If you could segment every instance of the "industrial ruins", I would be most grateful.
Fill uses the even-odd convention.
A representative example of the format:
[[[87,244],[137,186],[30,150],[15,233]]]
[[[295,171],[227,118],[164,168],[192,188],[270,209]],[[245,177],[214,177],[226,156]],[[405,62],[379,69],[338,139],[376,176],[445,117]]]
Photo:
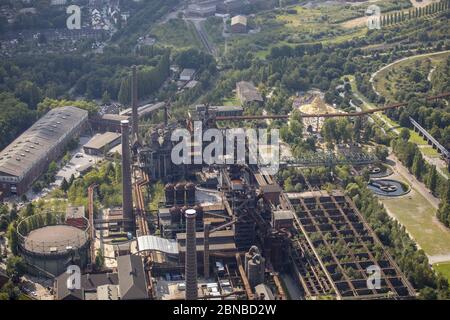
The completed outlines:
[[[142,107],[138,108],[136,67],[132,67],[131,108],[126,115],[104,115],[91,120],[91,126],[98,131],[115,131],[97,136],[84,147],[90,153],[106,153],[105,145],[110,143],[119,148],[121,156],[122,208],[107,208],[100,213],[93,212],[97,186],[93,183],[88,189],[88,207],[85,219],[84,207],[72,208],[53,225],[38,224],[32,231],[19,224],[22,254],[38,273],[56,277],[54,287],[55,299],[148,299],[171,300],[175,299],[252,300],[323,299],[410,299],[416,295],[413,288],[349,197],[340,190],[325,191],[303,178],[309,190],[299,193],[286,193],[263,164],[238,163],[234,161],[208,165],[193,161],[175,165],[171,157],[175,143],[171,134],[177,129],[187,129],[192,135],[200,122],[202,130],[212,129],[227,130],[222,121],[242,120],[242,108],[201,105],[193,107],[185,121],[172,121],[170,114],[170,104],[162,103],[144,107],[150,114],[160,109],[164,111],[164,121],[143,135],[139,123]],[[358,165],[369,165],[377,161],[372,155],[357,151],[339,155],[325,154],[321,157],[284,160],[279,163],[281,167],[309,167],[347,163]],[[68,261],[82,267],[82,289],[68,289],[66,268]],[[152,210],[148,205],[150,198],[149,187],[160,180],[165,184],[163,199]],[[108,256],[107,273],[94,272],[96,252],[101,249]],[[187,157],[192,159],[202,152],[206,145],[192,137]],[[377,286],[370,286],[370,268],[375,268],[380,277]],[[118,233],[129,235],[122,241],[110,241]],[[246,140],[246,150],[250,155],[253,149]],[[44,231],[52,228],[52,238]],[[236,158],[237,149],[231,153]]]

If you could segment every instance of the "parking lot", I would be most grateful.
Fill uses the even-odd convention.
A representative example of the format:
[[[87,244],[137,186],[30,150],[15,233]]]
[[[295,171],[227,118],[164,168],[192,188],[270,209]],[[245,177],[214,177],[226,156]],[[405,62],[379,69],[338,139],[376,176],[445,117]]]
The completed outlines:
[[[56,188],[60,186],[64,178],[69,181],[72,174],[76,177],[80,176],[79,170],[88,165],[95,165],[102,160],[102,157],[94,156],[85,154],[83,150],[83,145],[87,143],[93,136],[81,136],[77,148],[74,150],[70,151],[71,159],[64,167],[60,168],[55,177],[55,181],[48,187],[37,193],[34,192],[30,189],[26,194],[28,200],[31,201],[37,200],[41,198],[46,196],[49,192]],[[19,208],[23,205],[16,196],[15,198],[10,198],[17,203]],[[58,161],[58,166],[61,167],[61,161],[62,160]]]
[[[55,182],[50,187],[59,187],[61,184],[64,178],[69,181],[72,174],[77,178],[80,174],[79,170],[86,166],[91,165],[96,165],[103,157],[94,156],[85,154],[83,150],[83,145],[87,143],[92,137],[90,136],[84,136],[80,138],[80,142],[78,146],[75,150],[71,152],[72,156],[71,160],[63,167],[57,172]]]

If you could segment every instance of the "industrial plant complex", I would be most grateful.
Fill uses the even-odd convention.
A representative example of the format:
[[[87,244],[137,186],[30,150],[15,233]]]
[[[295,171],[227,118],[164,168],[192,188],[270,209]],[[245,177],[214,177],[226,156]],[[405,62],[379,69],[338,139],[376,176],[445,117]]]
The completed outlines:
[[[30,267],[30,273],[55,279],[53,291],[56,299],[163,299],[283,300],[294,297],[308,299],[332,298],[339,299],[378,299],[383,298],[410,299],[417,293],[361,215],[351,199],[339,190],[327,191],[317,189],[304,177],[310,191],[299,193],[286,193],[264,166],[256,164],[219,164],[207,165],[191,162],[175,166],[170,156],[175,143],[170,137],[176,129],[186,129],[193,133],[195,121],[200,121],[202,128],[227,129],[218,125],[219,119],[244,119],[242,106],[217,106],[199,105],[192,108],[186,122],[172,122],[167,115],[167,105],[163,103],[144,108],[165,111],[165,121],[144,138],[139,135],[139,108],[137,104],[137,75],[133,67],[132,78],[132,107],[126,116],[96,115],[88,122],[87,112],[73,107],[53,109],[1,153],[2,191],[21,195],[52,159],[56,159],[67,142],[89,126],[100,132],[82,146],[86,155],[105,156],[112,147],[119,147],[121,156],[122,207],[104,208],[102,215],[94,210],[97,184],[89,185],[87,207],[68,207],[66,212],[39,214],[24,219],[17,225],[20,252]],[[165,182],[163,197],[155,209],[147,210],[145,190],[155,179]],[[251,83],[239,82],[236,91],[243,104],[261,101],[262,97]],[[67,268],[74,264],[83,270],[82,287],[75,290],[67,287]],[[334,159],[360,165],[376,163],[375,158],[357,151],[345,158]],[[381,286],[368,289],[366,269],[373,265],[380,266]],[[107,274],[94,271],[98,249],[108,255]],[[192,140],[188,157],[193,158],[206,147]],[[284,167],[302,167],[307,159],[290,160],[279,163]],[[338,244],[346,244],[350,251],[337,254]],[[128,234],[127,239],[118,240],[116,234]],[[318,165],[318,159],[309,166]]]
[[[0,300],[103,300],[107,301],[158,300],[190,306],[193,301],[218,301],[224,305],[276,306],[285,300],[390,300],[449,299],[450,287],[437,265],[448,261],[450,196],[448,132],[448,91],[434,77],[450,71],[449,41],[440,40],[438,53],[430,53],[442,29],[432,27],[432,19],[448,14],[449,0],[414,7],[383,2],[384,27],[391,28],[381,46],[375,42],[382,38],[375,30],[353,34],[349,31],[368,15],[359,1],[330,1],[316,2],[244,0],[129,1],[82,1],[83,15],[87,9],[106,35],[101,42],[77,43],[77,59],[70,56],[72,48],[64,47],[68,54],[35,69],[54,69],[70,84],[47,82],[42,87],[26,61],[9,65],[0,64],[0,89],[11,87],[19,73],[26,73],[17,89],[0,98],[0,108],[12,105],[30,119],[0,145],[0,230]],[[427,47],[410,45],[413,29],[405,36],[392,36],[409,21],[426,15]],[[405,89],[407,81],[392,82],[401,68],[384,70],[408,62],[409,79],[423,91],[417,96]],[[70,1],[51,0],[52,11],[63,13],[51,23],[59,24]],[[37,33],[35,50],[42,50],[46,41]],[[343,16],[335,16],[330,6],[341,7]],[[3,3],[0,11],[16,12]],[[383,89],[390,97],[380,96]]]

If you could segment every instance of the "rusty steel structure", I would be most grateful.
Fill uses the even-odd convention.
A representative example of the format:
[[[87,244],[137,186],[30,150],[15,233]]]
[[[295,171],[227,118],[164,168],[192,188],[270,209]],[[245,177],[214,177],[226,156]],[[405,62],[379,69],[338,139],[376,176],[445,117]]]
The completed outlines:
[[[365,220],[350,198],[342,192],[335,192],[315,191],[306,178],[303,177],[310,191],[309,196],[296,196],[291,199],[283,192],[280,197],[282,207],[295,211],[294,224],[297,234],[292,240],[293,248],[291,255],[296,275],[305,293],[305,297],[310,298],[330,297],[338,299],[410,299],[415,297],[416,293],[414,289],[372,229]],[[377,269],[380,282],[378,287],[369,287],[369,280],[368,268]]]
[[[95,265],[95,258],[96,254],[95,249],[95,236],[94,215],[94,192],[98,185],[94,183],[88,187],[88,212],[90,228],[90,263],[91,267]]]
[[[378,112],[383,112],[388,110],[395,109],[402,107],[407,106],[408,103],[404,102],[402,103],[397,103],[382,107],[368,110],[364,111],[348,113],[335,113],[313,114],[301,114],[301,118],[326,118],[349,117],[357,117],[375,113]],[[214,118],[217,121],[229,121],[252,120],[266,120],[270,119],[274,120],[281,119],[289,119],[290,115],[246,115],[242,116],[218,116]],[[430,101],[435,100],[446,98],[450,96],[450,92],[446,92],[438,95],[426,97],[426,101]]]

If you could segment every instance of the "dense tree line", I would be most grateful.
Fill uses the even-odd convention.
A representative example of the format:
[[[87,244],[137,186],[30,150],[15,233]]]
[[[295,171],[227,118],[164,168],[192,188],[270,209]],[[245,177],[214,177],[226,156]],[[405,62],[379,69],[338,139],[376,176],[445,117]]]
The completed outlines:
[[[138,97],[142,98],[156,93],[166,79],[168,78],[170,70],[170,59],[168,51],[161,58],[158,63],[155,67],[150,67],[144,66],[139,68],[137,72],[138,82]],[[122,81],[118,95],[118,99],[121,104],[125,105],[129,105],[131,102],[131,75],[122,80]]]
[[[395,12],[386,14],[381,17],[381,26],[388,26],[403,22],[410,19],[415,19],[442,12],[449,9],[450,1],[448,0],[440,0],[442,1],[432,3],[424,7],[417,7],[413,9],[409,9],[407,13],[404,11]]]
[[[25,103],[21,102],[10,93],[5,92],[0,94],[0,149],[2,149],[6,146],[20,134],[28,128],[36,119],[36,112],[29,109]]]

